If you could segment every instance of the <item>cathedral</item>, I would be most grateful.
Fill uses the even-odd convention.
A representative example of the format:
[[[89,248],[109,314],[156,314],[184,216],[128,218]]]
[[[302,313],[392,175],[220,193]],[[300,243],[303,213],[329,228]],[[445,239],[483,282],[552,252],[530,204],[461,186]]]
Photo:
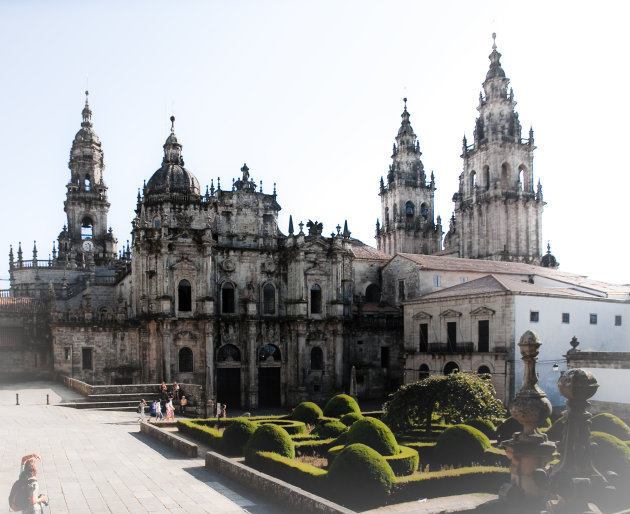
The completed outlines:
[[[542,255],[542,188],[533,184],[533,131],[523,140],[512,91],[500,63],[500,55],[494,44],[479,104],[472,146],[464,139],[462,151],[463,166],[448,232],[444,235],[440,218],[434,215],[435,176],[426,177],[419,144],[405,103],[387,177],[380,180],[381,214],[376,223],[376,250],[351,236],[347,220],[326,237],[318,220],[295,226],[291,218],[286,234],[278,226],[279,203],[276,193],[264,193],[244,164],[229,189],[213,182],[203,190],[195,174],[184,166],[183,145],[176,135],[174,117],[163,147],[162,163],[139,191],[132,226],[132,244],[118,250],[117,240],[107,222],[108,203],[103,149],[94,129],[87,91],[81,126],[72,143],[65,206],[67,221],[48,260],[39,259],[36,245],[29,260],[20,244],[9,252],[11,289],[0,294],[1,373],[19,370],[29,373],[71,377],[92,384],[124,384],[172,382],[201,385],[206,402],[216,401],[243,408],[289,406],[305,400],[320,401],[353,387],[361,398],[380,398],[406,381],[402,302],[426,292],[406,290],[404,280],[384,279],[384,268],[397,254],[421,254],[445,258],[496,260],[557,267],[554,258]]]

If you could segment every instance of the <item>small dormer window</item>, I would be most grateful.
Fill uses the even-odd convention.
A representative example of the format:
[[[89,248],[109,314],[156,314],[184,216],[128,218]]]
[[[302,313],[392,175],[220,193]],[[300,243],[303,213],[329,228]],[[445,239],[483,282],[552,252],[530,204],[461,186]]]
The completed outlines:
[[[426,203],[424,203],[421,205],[420,212],[421,215],[425,220],[428,216],[428,207]]]
[[[406,214],[407,217],[413,217],[415,212],[415,207],[413,203],[414,202],[408,201],[405,206]]]

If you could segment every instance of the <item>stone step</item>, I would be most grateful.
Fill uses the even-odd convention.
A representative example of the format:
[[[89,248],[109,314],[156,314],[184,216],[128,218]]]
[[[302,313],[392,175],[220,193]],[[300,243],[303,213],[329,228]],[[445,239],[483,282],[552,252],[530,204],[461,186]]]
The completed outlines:
[[[138,402],[134,400],[130,401],[117,401],[97,402],[93,401],[87,402],[71,402],[58,404],[62,406],[80,409],[101,409],[124,410],[135,410]]]
[[[138,402],[144,398],[147,403],[154,399],[158,397],[157,393],[153,392],[147,393],[122,393],[118,394],[114,393],[108,394],[97,394],[87,395],[87,401],[98,402],[123,401],[133,401]]]

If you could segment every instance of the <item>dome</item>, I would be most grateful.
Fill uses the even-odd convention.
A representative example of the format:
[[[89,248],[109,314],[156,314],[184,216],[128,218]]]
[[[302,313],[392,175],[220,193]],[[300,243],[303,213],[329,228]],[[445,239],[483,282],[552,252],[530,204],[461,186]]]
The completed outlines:
[[[164,156],[161,168],[156,171],[147,183],[145,190],[145,196],[153,194],[170,194],[199,195],[200,191],[199,183],[195,176],[184,168],[184,163],[181,153],[182,146],[179,142],[174,132],[174,122],[175,118],[171,117],[172,126],[171,131],[164,145]]]
[[[541,262],[541,266],[547,268],[551,268],[556,269],[560,266],[555,256],[551,252],[550,248],[550,244],[548,241],[547,249],[547,253],[542,257]]]

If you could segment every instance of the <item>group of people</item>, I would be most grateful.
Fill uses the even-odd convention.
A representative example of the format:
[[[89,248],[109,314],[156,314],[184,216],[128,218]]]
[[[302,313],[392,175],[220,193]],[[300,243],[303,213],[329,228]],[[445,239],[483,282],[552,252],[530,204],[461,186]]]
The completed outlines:
[[[152,417],[156,421],[174,421],[175,404],[179,406],[180,414],[183,414],[188,401],[178,383],[173,381],[170,391],[165,382],[161,382],[158,392],[159,396],[151,404],[150,413],[148,421],[151,421]],[[140,415],[138,421],[146,421],[145,409],[147,406],[146,400],[142,399],[139,404],[137,410]]]

